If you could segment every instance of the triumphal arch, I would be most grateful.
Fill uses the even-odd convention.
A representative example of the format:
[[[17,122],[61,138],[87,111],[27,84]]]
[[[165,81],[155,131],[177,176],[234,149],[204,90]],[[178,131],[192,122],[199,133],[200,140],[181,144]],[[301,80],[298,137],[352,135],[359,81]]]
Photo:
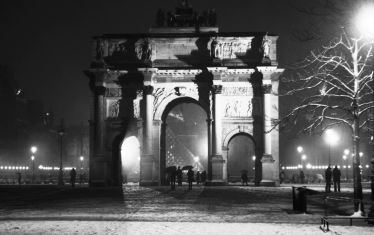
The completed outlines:
[[[196,21],[189,9],[189,5],[177,8],[173,18],[160,19],[157,27],[151,28],[149,32],[144,34],[107,34],[95,37],[93,41],[91,66],[85,72],[89,79],[93,95],[91,129],[90,186],[112,186],[131,181],[138,182],[142,185],[163,185],[167,183],[168,169],[173,165],[189,164],[206,173],[206,185],[226,185],[236,173],[229,171],[230,166],[238,165],[245,170],[249,168],[254,169],[253,179],[256,185],[279,185],[279,131],[273,124],[278,120],[278,79],[283,70],[277,67],[277,36],[266,33],[222,33],[215,25],[215,19]],[[197,106],[204,115],[199,124],[206,138],[199,139],[199,133],[192,136],[177,134],[168,131],[168,119],[172,109],[181,104],[189,104]],[[230,141],[238,135],[245,136],[250,143],[244,160],[232,160],[230,153]],[[189,144],[196,140],[206,151],[198,157]],[[239,152],[242,144],[234,146]],[[175,112],[173,117],[181,119]],[[192,118],[193,113],[187,113]],[[199,160],[205,163],[199,165]],[[192,130],[187,128],[185,132]]]

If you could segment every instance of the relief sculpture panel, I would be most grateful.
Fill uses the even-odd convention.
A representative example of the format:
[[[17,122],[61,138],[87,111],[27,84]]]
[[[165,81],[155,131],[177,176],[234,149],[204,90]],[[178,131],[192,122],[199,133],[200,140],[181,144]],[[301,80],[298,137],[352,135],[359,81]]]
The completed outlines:
[[[241,55],[246,55],[247,51],[251,49],[252,38],[217,38],[212,41],[211,46],[211,53],[213,58],[222,59],[234,59]]]
[[[230,117],[234,118],[239,117],[248,117],[252,116],[252,106],[251,99],[243,97],[237,97],[234,96],[230,97],[225,97],[224,102],[225,100],[224,107],[224,116],[230,118]]]

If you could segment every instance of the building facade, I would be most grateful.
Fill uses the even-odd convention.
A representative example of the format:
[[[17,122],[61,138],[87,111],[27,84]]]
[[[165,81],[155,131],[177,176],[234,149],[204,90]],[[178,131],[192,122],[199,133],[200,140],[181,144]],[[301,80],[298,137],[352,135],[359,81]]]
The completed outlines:
[[[163,185],[167,183],[167,161],[169,154],[166,144],[167,134],[167,116],[175,106],[184,103],[195,104],[201,107],[206,116],[206,142],[202,143],[207,149],[207,164],[206,169],[208,185],[224,185],[229,182],[228,165],[230,159],[228,146],[231,140],[237,135],[245,135],[252,144],[253,154],[247,156],[254,160],[255,175],[254,180],[257,185],[279,185],[279,136],[278,129],[272,125],[278,120],[278,79],[283,70],[277,67],[277,36],[264,33],[220,33],[217,27],[208,26],[202,27],[192,27],[169,25],[169,27],[152,28],[148,34],[131,34],[103,35],[94,38],[93,42],[91,67],[85,71],[90,80],[90,87],[93,93],[91,130],[90,167],[90,186],[101,186],[118,185],[134,176],[141,185]]]

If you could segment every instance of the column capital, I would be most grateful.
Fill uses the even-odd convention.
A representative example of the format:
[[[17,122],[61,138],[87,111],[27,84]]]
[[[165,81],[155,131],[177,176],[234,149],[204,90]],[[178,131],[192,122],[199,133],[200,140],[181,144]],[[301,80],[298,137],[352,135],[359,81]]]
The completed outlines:
[[[154,89],[153,86],[147,85],[149,86],[145,86],[144,85],[143,90],[144,95],[152,95]]]
[[[214,85],[213,84],[212,89],[213,94],[221,94],[222,92],[222,85]]]

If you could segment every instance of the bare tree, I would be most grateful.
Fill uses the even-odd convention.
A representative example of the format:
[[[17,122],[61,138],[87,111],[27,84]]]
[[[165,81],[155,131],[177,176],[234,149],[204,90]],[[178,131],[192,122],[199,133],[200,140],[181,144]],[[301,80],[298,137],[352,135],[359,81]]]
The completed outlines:
[[[345,125],[351,130],[353,146],[354,194],[354,211],[363,213],[362,194],[362,189],[360,171],[360,159],[359,154],[360,134],[364,128],[370,128],[369,122],[373,120],[374,101],[373,100],[373,41],[369,41],[362,37],[358,38],[350,37],[343,29],[343,33],[317,52],[311,52],[311,55],[302,62],[295,66],[293,76],[283,81],[285,85],[290,85],[285,95],[299,98],[300,100],[281,121],[294,120],[302,115],[306,115],[306,124],[303,129],[305,131],[322,131],[337,125]]]

